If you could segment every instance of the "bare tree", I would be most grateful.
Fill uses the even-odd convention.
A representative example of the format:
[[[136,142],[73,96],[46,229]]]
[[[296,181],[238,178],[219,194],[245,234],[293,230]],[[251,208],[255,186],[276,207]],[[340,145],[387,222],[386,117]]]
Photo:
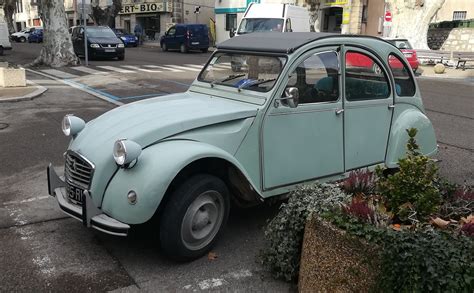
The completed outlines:
[[[5,22],[6,20],[8,28],[10,34],[15,32],[16,31],[14,27],[13,20],[13,15],[15,11],[16,4],[16,0],[0,0],[0,6],[3,6]]]
[[[94,21],[98,25],[106,25],[110,27],[115,27],[115,18],[121,10],[122,5],[121,0],[113,0],[111,5],[103,7],[100,6],[99,0],[92,0],[91,6],[92,10],[91,16]]]
[[[59,67],[71,65],[76,65],[81,62],[74,52],[70,34],[69,34],[64,4],[64,0],[41,0],[40,5],[40,13],[44,28],[44,38],[43,47],[39,55],[31,65],[47,65],[53,67]]]
[[[389,37],[399,37],[408,38],[414,47],[418,49],[428,49],[427,40],[427,34],[429,25],[438,11],[444,4],[445,0],[385,0],[388,7],[392,14],[392,23],[390,30]]]

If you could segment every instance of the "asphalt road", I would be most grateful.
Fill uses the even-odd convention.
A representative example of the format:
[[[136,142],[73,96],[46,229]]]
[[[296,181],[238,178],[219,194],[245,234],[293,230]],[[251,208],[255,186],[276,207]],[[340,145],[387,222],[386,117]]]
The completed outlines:
[[[210,289],[227,291],[282,292],[295,290],[284,282],[273,280],[257,261],[259,252],[263,245],[262,227],[277,211],[277,206],[266,204],[250,209],[236,209],[232,211],[228,226],[214,250],[218,257],[212,261],[205,257],[196,261],[184,264],[171,262],[162,255],[153,234],[153,227],[144,227],[141,232],[127,238],[112,237],[84,228],[81,223],[62,214],[52,198],[47,195],[45,168],[50,160],[60,173],[68,141],[60,131],[60,121],[65,114],[74,113],[88,121],[115,106],[63,83],[62,79],[53,80],[41,75],[28,73],[28,78],[50,88],[43,96],[31,101],[0,104],[0,240],[2,247],[0,251],[0,291],[101,291],[134,292],[140,289],[147,291],[197,291]],[[474,85],[462,81],[418,79],[427,112],[434,125],[440,147],[440,173],[454,182],[474,184]],[[74,81],[119,98],[123,103],[141,98],[122,99],[150,94],[183,91],[187,87],[162,80],[176,81],[183,84],[189,83],[197,76],[197,71],[149,73],[135,70],[128,74],[113,72],[109,74],[80,74],[72,69],[63,69],[65,73],[75,74]],[[99,66],[122,66],[204,64],[209,54],[198,53],[187,55],[176,53],[163,53],[153,48],[130,48],[125,61],[97,61],[91,68],[102,70]],[[14,51],[3,57],[9,61],[26,63],[31,61],[40,48],[35,44],[15,44]]]

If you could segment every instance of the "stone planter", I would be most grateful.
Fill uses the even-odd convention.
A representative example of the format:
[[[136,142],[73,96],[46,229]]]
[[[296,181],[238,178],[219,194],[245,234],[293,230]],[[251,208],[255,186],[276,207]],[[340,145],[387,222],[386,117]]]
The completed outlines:
[[[0,67],[0,87],[25,87],[26,85],[26,80],[25,69],[21,68],[12,68]]]
[[[350,236],[346,233],[319,219],[312,219],[306,224],[303,243],[301,258],[298,287],[300,292],[370,292],[375,286],[380,261],[378,258],[377,248],[357,238]]]

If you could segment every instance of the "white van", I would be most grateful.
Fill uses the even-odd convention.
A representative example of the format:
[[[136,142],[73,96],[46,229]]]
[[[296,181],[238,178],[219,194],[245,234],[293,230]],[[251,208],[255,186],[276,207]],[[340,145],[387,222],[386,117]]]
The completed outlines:
[[[11,44],[9,40],[9,34],[7,25],[5,21],[4,22],[2,18],[0,18],[0,55],[3,55],[4,50],[11,50],[12,48]]]
[[[251,3],[248,7],[238,27],[237,32],[231,31],[231,36],[245,34],[255,32],[273,31],[280,32],[310,32],[310,18],[308,10],[306,8],[298,6],[286,4],[265,4]]]

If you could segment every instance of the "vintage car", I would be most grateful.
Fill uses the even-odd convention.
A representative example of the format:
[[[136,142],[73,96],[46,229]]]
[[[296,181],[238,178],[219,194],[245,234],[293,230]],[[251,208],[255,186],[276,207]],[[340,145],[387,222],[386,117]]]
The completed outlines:
[[[398,48],[379,38],[364,36],[351,36],[316,33],[255,33],[230,39],[220,44],[194,82],[186,92],[153,98],[118,107],[86,123],[78,117],[71,115],[64,116],[62,127],[64,134],[72,138],[65,155],[64,176],[58,176],[50,163],[48,170],[49,193],[56,198],[61,209],[87,226],[114,235],[125,236],[133,226],[153,220],[160,235],[161,247],[164,254],[177,260],[191,260],[201,256],[209,250],[221,233],[228,217],[231,200],[242,206],[252,205],[278,195],[284,195],[302,183],[343,179],[351,170],[380,165],[395,169],[399,158],[404,155],[407,138],[406,128],[418,128],[417,140],[423,154],[432,155],[438,151],[433,126],[425,113],[418,86],[403,54]],[[375,72],[361,65],[346,66],[347,55],[359,54],[374,61],[382,69]],[[235,57],[246,62],[238,72],[232,72],[231,60]],[[391,71],[389,59],[394,57],[403,64],[404,70]]]

